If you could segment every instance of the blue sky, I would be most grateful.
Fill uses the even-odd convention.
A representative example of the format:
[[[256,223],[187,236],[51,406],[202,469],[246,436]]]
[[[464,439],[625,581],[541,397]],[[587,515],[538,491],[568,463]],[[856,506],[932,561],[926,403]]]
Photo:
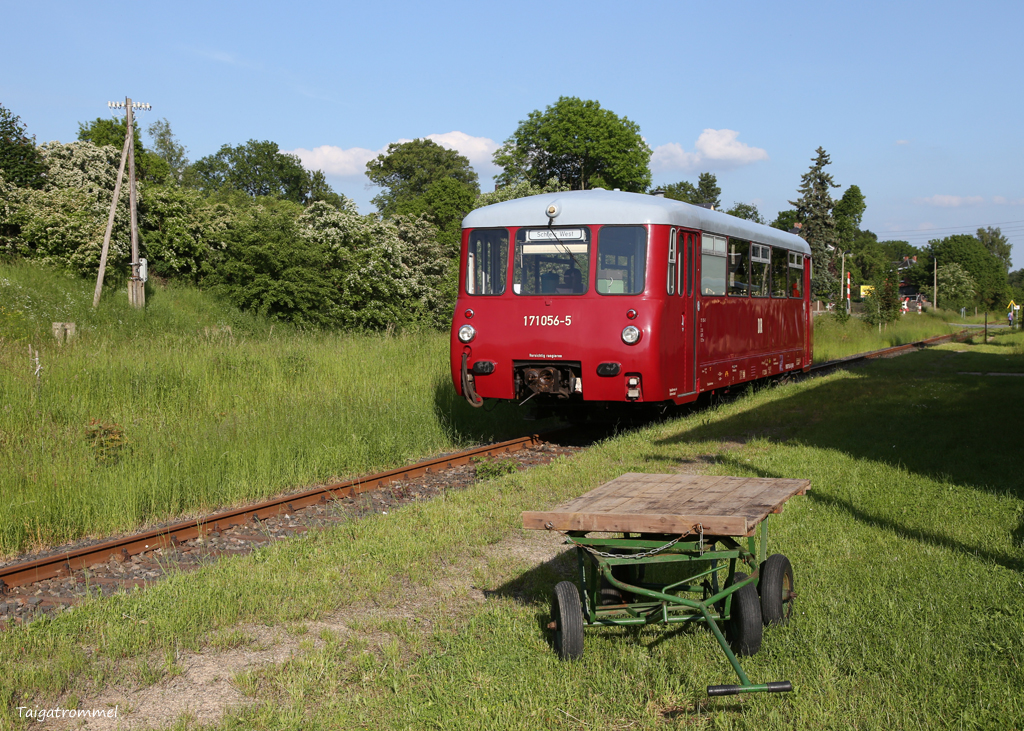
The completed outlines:
[[[818,146],[828,150],[838,198],[849,184],[858,184],[867,199],[864,228],[921,246],[934,237],[999,225],[1015,245],[1013,269],[1024,267],[1024,105],[1022,97],[1024,2],[874,2],[523,2],[504,4],[457,2],[296,3],[232,2],[40,2],[6,6],[5,52],[0,57],[0,103],[18,115],[39,141],[75,139],[79,122],[109,115],[105,103],[127,97],[154,105],[140,122],[166,118],[194,161],[223,145],[270,139],[326,173],[333,186],[370,212],[365,163],[392,142],[428,136],[469,156],[485,190],[493,189],[490,154],[531,110],[543,109],[563,95],[591,99],[637,123],[653,152],[654,183],[695,180],[703,170],[717,174],[724,204],[753,202],[768,219],[787,207]]]

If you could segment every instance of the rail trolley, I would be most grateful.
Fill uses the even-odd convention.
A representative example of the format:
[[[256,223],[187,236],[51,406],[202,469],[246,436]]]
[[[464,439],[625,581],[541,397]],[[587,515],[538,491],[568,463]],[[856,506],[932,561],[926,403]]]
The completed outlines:
[[[471,212],[463,221],[459,293],[451,330],[451,373],[457,389],[474,407],[489,399],[530,401],[541,410],[570,412],[573,407],[684,404],[705,393],[729,388],[735,384],[809,369],[813,350],[809,292],[811,262],[809,246],[800,237],[712,210],[656,196],[597,189],[538,195],[491,205]]]

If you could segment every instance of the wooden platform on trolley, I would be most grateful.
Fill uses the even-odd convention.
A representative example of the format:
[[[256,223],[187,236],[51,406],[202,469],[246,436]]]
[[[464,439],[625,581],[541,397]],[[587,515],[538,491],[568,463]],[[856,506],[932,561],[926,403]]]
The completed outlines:
[[[699,533],[724,536],[749,536],[769,514],[781,512],[786,501],[795,495],[805,494],[810,487],[810,480],[667,474],[626,473],[581,496],[546,511],[527,511],[522,514],[523,528],[542,530],[685,535]]]

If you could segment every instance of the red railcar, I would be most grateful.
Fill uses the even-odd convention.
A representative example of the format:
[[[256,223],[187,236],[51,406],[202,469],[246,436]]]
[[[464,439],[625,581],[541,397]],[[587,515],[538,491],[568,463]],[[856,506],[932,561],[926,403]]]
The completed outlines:
[[[807,370],[811,364],[810,249],[800,237],[711,210],[652,195],[595,190],[538,195],[476,209],[464,219],[458,299],[451,332],[451,370],[456,389],[476,406],[486,399],[529,401],[539,406],[570,407],[587,405],[687,403],[705,392],[794,370]]]

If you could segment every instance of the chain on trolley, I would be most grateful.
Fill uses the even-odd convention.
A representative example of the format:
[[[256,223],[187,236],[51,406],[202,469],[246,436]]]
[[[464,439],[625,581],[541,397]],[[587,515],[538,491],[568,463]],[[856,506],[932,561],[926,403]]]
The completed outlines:
[[[559,531],[566,539],[568,543],[583,549],[594,555],[606,558],[637,560],[658,554],[670,548],[687,536],[693,534],[692,529],[676,537],[664,545],[643,552],[632,554],[615,554],[598,550],[589,546],[576,542],[567,532]],[[704,554],[704,532],[703,525],[699,523],[697,527],[699,534],[699,556]],[[551,528],[550,522],[546,527]]]

